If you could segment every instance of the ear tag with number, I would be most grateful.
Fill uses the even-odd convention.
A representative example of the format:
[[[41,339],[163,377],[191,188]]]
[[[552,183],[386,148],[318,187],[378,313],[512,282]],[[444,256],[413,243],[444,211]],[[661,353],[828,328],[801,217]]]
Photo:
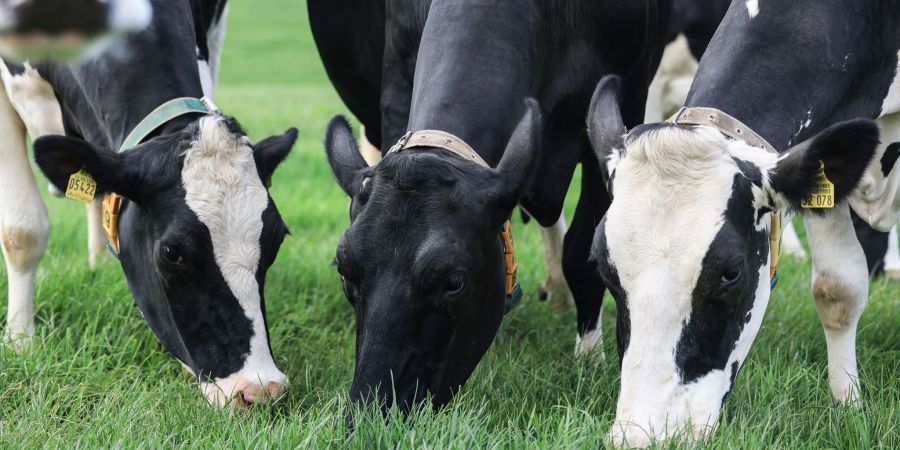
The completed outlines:
[[[826,176],[824,170],[824,163],[820,161],[819,170],[809,194],[801,199],[801,207],[807,209],[830,208],[834,208],[834,186]]]
[[[65,195],[68,198],[80,201],[84,203],[91,203],[95,196],[97,184],[90,174],[83,169],[71,175],[69,181]]]

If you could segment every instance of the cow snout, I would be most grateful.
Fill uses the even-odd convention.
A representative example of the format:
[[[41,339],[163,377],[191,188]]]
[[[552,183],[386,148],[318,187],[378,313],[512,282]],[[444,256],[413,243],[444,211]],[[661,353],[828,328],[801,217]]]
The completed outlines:
[[[257,383],[248,385],[234,401],[240,407],[249,406],[255,404],[266,404],[279,399],[283,396],[287,389],[286,379],[285,382],[278,382],[272,381],[263,386]]]
[[[251,377],[236,375],[211,383],[202,383],[201,388],[211,405],[219,407],[229,406],[235,409],[243,409],[256,404],[264,405],[276,401],[285,395],[289,385],[287,377],[279,372],[265,377]]]

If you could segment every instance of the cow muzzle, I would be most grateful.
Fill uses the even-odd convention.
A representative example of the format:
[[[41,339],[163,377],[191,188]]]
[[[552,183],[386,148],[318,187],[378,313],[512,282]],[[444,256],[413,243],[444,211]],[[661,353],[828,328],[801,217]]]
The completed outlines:
[[[211,405],[218,407],[224,407],[229,406],[235,409],[243,409],[256,404],[264,405],[278,400],[284,396],[289,385],[286,375],[276,369],[272,371],[260,372],[246,374],[238,373],[214,382],[201,382],[200,389]]]

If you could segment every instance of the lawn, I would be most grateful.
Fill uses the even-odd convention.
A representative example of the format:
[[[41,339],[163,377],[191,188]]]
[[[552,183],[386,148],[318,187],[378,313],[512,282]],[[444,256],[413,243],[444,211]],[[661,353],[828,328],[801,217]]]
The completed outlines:
[[[238,413],[210,409],[194,385],[183,377],[179,363],[163,351],[135,308],[117,261],[107,257],[97,272],[87,269],[84,208],[74,201],[47,197],[52,224],[49,248],[40,268],[37,292],[37,337],[31,349],[20,355],[0,348],[0,448],[81,447],[473,448],[598,448],[614,416],[618,382],[614,337],[614,303],[608,299],[603,314],[604,346],[610,358],[598,367],[574,358],[574,311],[556,311],[537,300],[536,290],[544,275],[539,234],[535,226],[514,225],[520,260],[520,280],[526,292],[522,305],[507,317],[493,345],[461,394],[445,410],[385,421],[375,414],[366,415],[352,431],[344,425],[345,394],[351,380],[354,354],[354,318],[330,262],[338,239],[348,223],[347,201],[330,175],[321,144],[326,123],[335,114],[346,111],[326,78],[310,35],[303,1],[297,0],[233,1],[217,105],[241,121],[255,140],[297,125],[301,135],[292,155],[274,176],[272,194],[292,232],[268,277],[267,294],[271,339],[277,362],[291,380],[290,394],[279,403]],[[869,305],[859,327],[858,351],[864,403],[859,409],[842,408],[833,401],[827,388],[825,341],[810,295],[810,261],[787,258],[757,341],[738,378],[715,434],[702,445],[717,448],[900,448],[900,282],[872,281]],[[0,275],[0,317],[6,317],[6,274]]]

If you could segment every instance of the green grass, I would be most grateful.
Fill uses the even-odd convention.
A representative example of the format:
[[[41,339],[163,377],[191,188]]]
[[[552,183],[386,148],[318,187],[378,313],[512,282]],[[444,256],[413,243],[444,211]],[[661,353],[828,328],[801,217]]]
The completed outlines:
[[[352,432],[344,426],[343,413],[353,365],[354,319],[330,262],[338,238],[348,223],[346,200],[330,176],[321,146],[325,125],[332,115],[346,111],[326,79],[309,34],[303,2],[282,0],[234,1],[217,104],[242,121],[256,140],[294,125],[302,130],[296,150],[275,176],[272,194],[293,234],[285,243],[266,284],[272,341],[278,364],[291,378],[291,393],[280,403],[238,414],[208,408],[196,387],[182,377],[180,365],[162,350],[135,308],[117,263],[109,257],[95,273],[86,268],[83,207],[72,201],[47,198],[53,224],[49,249],[40,269],[37,293],[37,336],[34,346],[21,356],[0,349],[0,448],[72,447],[159,447],[508,448],[597,448],[613,417],[618,385],[616,358],[596,368],[573,357],[574,311],[558,312],[537,301],[535,291],[544,274],[538,229],[515,224],[526,296],[522,305],[505,320],[496,341],[463,391],[446,410],[386,422],[369,413]],[[865,405],[858,409],[841,408],[831,399],[827,386],[824,337],[809,292],[810,262],[788,258],[761,330],[724,411],[721,425],[704,446],[727,448],[900,448],[900,283],[872,282],[869,306],[860,324],[858,349]],[[605,353],[614,355],[614,305],[608,300],[603,315]],[[6,296],[6,278],[0,275],[0,291]],[[5,316],[6,302],[0,300],[0,317]]]

